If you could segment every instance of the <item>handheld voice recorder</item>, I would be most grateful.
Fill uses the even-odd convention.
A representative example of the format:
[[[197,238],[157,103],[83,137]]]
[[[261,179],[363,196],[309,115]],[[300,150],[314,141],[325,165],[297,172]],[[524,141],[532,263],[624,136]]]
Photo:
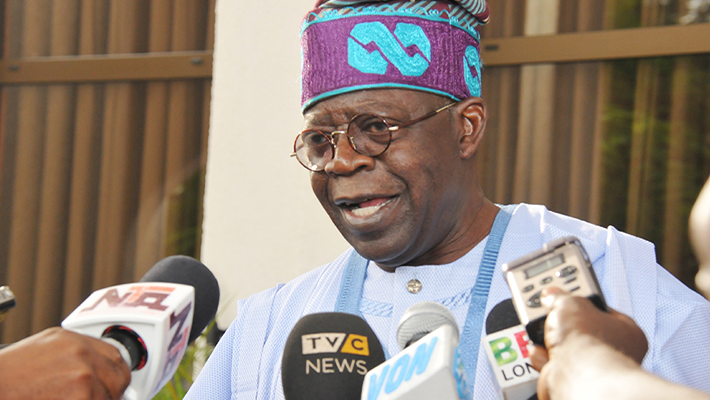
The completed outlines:
[[[502,266],[504,276],[511,290],[513,302],[521,324],[525,325],[529,337],[534,343],[544,346],[544,325],[547,313],[540,300],[542,290],[548,287],[557,286],[573,295],[589,298],[600,310],[607,311],[607,306],[588,256],[579,239],[573,236],[567,236],[544,244],[542,248]]]

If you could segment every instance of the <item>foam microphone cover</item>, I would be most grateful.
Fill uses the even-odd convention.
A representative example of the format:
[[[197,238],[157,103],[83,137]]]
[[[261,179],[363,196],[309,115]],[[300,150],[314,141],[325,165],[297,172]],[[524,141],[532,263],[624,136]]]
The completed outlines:
[[[492,308],[486,320],[486,333],[487,335],[519,325],[520,325],[520,321],[511,298],[502,301]]]
[[[191,330],[188,343],[192,343],[196,339],[215,316],[218,307],[220,294],[218,282],[212,273],[204,264],[193,258],[182,255],[176,255],[162,259],[152,267],[139,282],[159,282],[189,285],[195,287],[195,307]]]
[[[302,399],[317,400],[325,399],[360,400],[364,377],[368,371],[385,361],[384,351],[378,339],[368,324],[360,317],[344,313],[329,312],[306,315],[297,322],[286,341],[282,361],[282,383],[286,400],[298,400]]]
[[[397,327],[397,338],[399,346],[403,350],[410,345],[444,325],[448,325],[452,327],[456,334],[456,339],[458,340],[459,329],[455,319],[450,310],[441,304],[433,302],[420,302],[411,306],[405,311],[400,320]]]

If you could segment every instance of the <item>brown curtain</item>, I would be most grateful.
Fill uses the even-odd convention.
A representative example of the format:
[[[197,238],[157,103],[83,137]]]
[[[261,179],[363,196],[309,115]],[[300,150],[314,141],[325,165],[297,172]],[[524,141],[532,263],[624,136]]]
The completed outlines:
[[[480,177],[483,188],[488,197],[502,203],[512,203],[514,173],[516,164],[515,159],[518,137],[518,123],[520,92],[520,66],[487,68],[483,58],[484,68],[482,79],[482,95],[487,104],[489,116],[486,137],[482,144],[483,148],[479,155],[479,170],[483,172]],[[499,38],[523,35],[524,9],[519,1],[513,0],[489,1],[491,15],[500,16],[482,29],[482,38]]]
[[[692,288],[697,265],[688,245],[687,222],[689,211],[703,183],[710,173],[710,110],[709,55],[620,60],[609,62],[567,63],[536,66],[491,67],[484,69],[483,95],[489,106],[489,127],[480,157],[484,190],[494,201],[503,203],[518,202],[543,203],[550,209],[594,222],[603,226],[611,225],[655,243],[659,262]],[[677,24],[688,12],[686,1],[596,0],[540,0],[533,11],[540,13],[544,4],[557,15],[547,33],[564,33]],[[485,39],[538,33],[526,24],[525,3],[512,0],[490,0],[492,21],[482,33]]]
[[[139,279],[158,259],[173,254],[199,255],[200,224],[210,96],[210,79],[177,81],[110,82],[93,84],[66,84],[2,86],[0,102],[0,284],[8,284],[17,297],[18,305],[2,325],[2,342],[11,342],[58,323],[94,289]],[[214,1],[173,0],[4,0],[3,4],[4,59],[56,56],[211,50],[214,42]]]

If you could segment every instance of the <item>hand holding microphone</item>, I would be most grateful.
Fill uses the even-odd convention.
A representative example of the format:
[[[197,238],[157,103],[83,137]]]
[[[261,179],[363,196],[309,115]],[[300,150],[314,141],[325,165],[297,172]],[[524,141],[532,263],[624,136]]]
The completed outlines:
[[[2,399],[13,400],[34,399],[38,400],[61,399],[119,399],[130,382],[130,371],[117,349],[113,346],[97,339],[54,327],[27,338],[0,351],[0,391]]]
[[[648,348],[647,340],[642,330],[627,316],[611,309],[607,312],[602,312],[585,298],[574,296],[556,287],[551,287],[542,292],[541,302],[549,312],[545,326],[545,342],[547,350],[537,345],[531,353],[531,360],[534,367],[541,371],[538,387],[538,395],[541,400],[556,398],[553,391],[582,393],[586,390],[583,382],[594,382],[595,370],[590,366],[608,361],[619,368],[632,370],[638,367],[645,355]]]
[[[209,269],[195,259],[185,256],[172,256],[158,262],[138,283],[119,285],[99,290],[93,293],[61,323],[64,328],[99,339],[116,347],[131,370],[131,383],[122,395],[125,400],[145,400],[154,396],[172,377],[189,343],[196,338],[215,315],[219,299],[219,285]]]
[[[531,349],[530,358],[532,366],[543,373],[538,381],[538,394],[541,399],[548,399],[548,385],[553,382],[557,388],[564,379],[580,375],[579,371],[571,374],[572,368],[565,368],[569,360],[559,362],[565,357],[557,357],[556,364],[545,366],[551,356],[563,349],[574,348],[567,356],[573,358],[577,350],[584,352],[580,357],[590,354],[583,349],[592,339],[620,352],[640,364],[647,350],[647,341],[641,329],[628,317],[608,308],[600,288],[591,262],[580,240],[572,235],[547,242],[541,249],[503,265],[502,270],[511,290],[516,312],[525,327],[529,337],[537,346]],[[578,337],[584,339],[572,345]],[[585,363],[570,363],[577,367]]]
[[[513,261],[503,264],[502,271],[513,295],[513,303],[520,320],[525,326],[531,340],[542,347],[559,345],[569,336],[575,333],[581,333],[594,336],[640,363],[645,355],[648,347],[645,335],[632,319],[608,308],[589,257],[580,240],[573,236],[566,236],[547,243],[540,249]],[[547,354],[541,347],[534,351],[534,364],[539,370],[547,360]]]
[[[153,396],[172,377],[188,344],[198,336],[215,315],[219,299],[219,287],[212,273],[197,260],[184,256],[172,256],[160,261],[137,283],[120,285],[98,290],[83,302],[62,324],[67,329],[51,328],[0,350],[0,398],[5,399],[48,399],[144,400]]]
[[[543,367],[549,352],[553,352],[555,348],[561,345],[572,336],[583,335],[594,337],[629,357],[637,363],[641,363],[648,349],[647,340],[643,332],[630,317],[611,309],[607,312],[602,312],[590,302],[581,297],[573,296],[563,290],[556,287],[550,287],[544,291],[541,300],[545,308],[549,310],[548,319],[545,325],[545,342],[547,350],[537,346],[534,351],[533,365],[539,369]]]

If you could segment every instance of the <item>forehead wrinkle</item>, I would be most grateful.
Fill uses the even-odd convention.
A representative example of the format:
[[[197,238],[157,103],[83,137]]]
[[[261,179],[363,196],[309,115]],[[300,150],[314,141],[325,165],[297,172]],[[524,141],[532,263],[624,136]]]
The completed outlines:
[[[422,106],[421,102],[417,103],[413,110],[410,110],[406,107],[400,106],[400,104],[376,99],[371,99],[360,102],[355,101],[357,105],[351,106],[352,100],[342,105],[338,103],[330,105],[322,111],[308,112],[304,115],[304,121],[306,125],[319,126],[337,126],[347,123],[352,120],[355,116],[363,114],[372,114],[384,117],[388,117],[397,118],[397,116],[405,117]]]
[[[381,114],[389,112],[393,112],[408,113],[407,108],[401,107],[399,102],[385,101],[378,99],[369,99],[361,102],[358,106],[359,111],[355,114],[369,113],[376,114]]]
[[[308,113],[304,115],[304,124],[307,126],[334,126],[334,121],[333,117],[331,113]]]

